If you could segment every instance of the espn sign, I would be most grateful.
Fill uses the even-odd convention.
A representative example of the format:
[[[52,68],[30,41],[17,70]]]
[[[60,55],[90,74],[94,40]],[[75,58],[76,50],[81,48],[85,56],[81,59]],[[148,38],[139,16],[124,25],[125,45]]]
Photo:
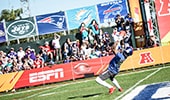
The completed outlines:
[[[53,77],[56,79],[65,77],[64,76],[64,73],[63,68],[59,68],[57,69],[51,70],[41,71],[43,72],[30,73],[29,76],[29,83],[42,82],[43,81],[50,80],[52,76]]]
[[[152,56],[151,57],[151,52],[143,52],[145,53],[140,53],[140,57],[139,64],[146,64],[154,62],[154,60]]]

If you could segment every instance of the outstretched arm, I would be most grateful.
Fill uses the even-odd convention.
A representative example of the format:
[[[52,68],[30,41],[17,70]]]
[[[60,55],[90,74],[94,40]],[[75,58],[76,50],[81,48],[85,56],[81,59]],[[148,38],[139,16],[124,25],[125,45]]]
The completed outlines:
[[[119,41],[117,41],[112,45],[112,49],[115,54],[117,54],[118,50],[117,51],[117,47],[119,43]]]

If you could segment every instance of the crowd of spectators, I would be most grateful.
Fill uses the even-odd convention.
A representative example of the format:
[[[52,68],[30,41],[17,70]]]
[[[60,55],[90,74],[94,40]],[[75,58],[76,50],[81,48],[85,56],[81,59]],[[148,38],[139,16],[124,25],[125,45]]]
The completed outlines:
[[[131,27],[135,26],[132,18],[129,13],[127,16],[122,16],[118,14],[115,19],[115,23],[117,24],[114,28],[113,26],[113,31],[112,33],[104,32],[103,31],[100,27],[99,29],[99,25],[95,19],[93,19],[89,25],[86,25],[83,21],[80,25],[78,29],[80,38],[76,41],[75,42],[70,40],[69,38],[64,42],[62,50],[63,63],[67,63],[72,61],[83,60],[91,59],[100,57],[105,56],[112,55],[111,44],[114,42],[119,41],[123,41],[126,47],[127,46],[132,46],[131,35]],[[119,45],[120,46],[121,46],[120,42]]]
[[[133,20],[128,13],[127,16],[123,17],[121,15],[117,15],[115,19],[117,26],[113,27],[113,32],[111,33],[105,32],[100,28],[96,20],[92,20],[90,24],[86,25],[85,23],[81,23],[81,24],[78,29],[81,37],[75,41],[73,41],[69,38],[68,37],[62,45],[61,45],[59,41],[60,41],[60,35],[54,34],[54,39],[53,37],[52,42],[46,41],[43,45],[39,46],[39,51],[37,54],[34,49],[29,46],[24,50],[21,46],[18,51],[13,49],[15,48],[11,48],[9,52],[7,53],[0,51],[0,74],[1,74],[18,71],[23,70],[28,70],[38,68],[42,68],[48,64],[53,64],[57,62],[67,63],[75,61],[92,59],[95,58],[112,55],[113,53],[111,47],[112,44],[117,41],[122,41],[119,43],[119,47],[126,46],[131,46],[131,34],[130,27],[133,26]]]
[[[37,68],[41,68],[44,67],[44,63],[43,59],[40,54],[36,54],[35,50],[33,49],[29,46],[25,49],[24,51],[22,47],[19,48],[19,50],[15,51],[14,48],[11,48],[9,52],[7,53],[3,51],[0,51],[0,74],[8,73],[13,72],[19,71],[22,70],[28,70]]]

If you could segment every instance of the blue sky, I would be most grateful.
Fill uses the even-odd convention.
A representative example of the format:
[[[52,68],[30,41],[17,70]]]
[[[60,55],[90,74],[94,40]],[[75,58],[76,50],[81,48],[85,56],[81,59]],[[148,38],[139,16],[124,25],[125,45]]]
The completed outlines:
[[[29,4],[31,16],[35,16],[38,15],[50,13],[61,11],[65,11],[71,9],[78,8],[82,7],[89,6],[101,3],[111,1],[115,1],[113,0],[29,0]],[[0,2],[0,12],[4,9],[12,9],[12,8],[14,9],[21,8],[21,5],[20,0],[0,0],[1,4]]]

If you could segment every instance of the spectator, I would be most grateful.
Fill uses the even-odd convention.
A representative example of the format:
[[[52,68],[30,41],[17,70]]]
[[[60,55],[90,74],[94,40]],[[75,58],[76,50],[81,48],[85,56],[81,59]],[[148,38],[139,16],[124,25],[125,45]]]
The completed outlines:
[[[108,56],[108,52],[105,51],[107,50],[103,50],[101,53],[101,57]]]
[[[92,59],[94,58],[98,58],[98,57],[93,49],[92,48],[91,53],[89,57]]]
[[[63,63],[70,63],[71,61],[69,57],[70,56],[66,56],[65,61],[64,59]]]
[[[108,46],[107,48],[106,46],[106,50],[108,53],[108,55],[113,55],[112,49],[110,45],[112,44],[111,42]]]
[[[31,67],[28,62],[28,58],[24,58],[23,64],[22,68],[23,66],[23,70],[31,70]]]
[[[22,60],[18,60],[17,65],[19,71],[22,70],[24,70],[23,64]]]
[[[99,44],[104,40],[102,39],[106,36],[105,35],[102,29],[100,29],[99,38],[99,43],[97,42]]]
[[[91,53],[92,47],[91,49],[89,44],[86,44],[86,48],[84,49],[85,55],[85,59],[90,59],[90,57],[89,57]]]
[[[9,58],[7,61],[7,65],[6,63],[4,70],[5,68],[5,73],[9,73],[12,72],[13,68],[13,58]]]
[[[39,47],[41,50],[41,54],[43,55],[45,62],[49,62],[47,61],[50,60],[50,63],[53,64],[54,64],[53,57],[53,51],[50,46],[48,41],[47,40],[44,44],[44,45]]]
[[[83,61],[85,58],[85,53],[87,45],[84,43],[81,45],[80,52],[80,56],[81,54]]]
[[[95,44],[91,45],[91,48],[95,50],[96,51],[100,50],[99,44],[98,46],[96,39],[95,41],[94,39],[94,43]]]
[[[90,31],[88,36],[89,42],[92,46],[94,39],[93,33]]]
[[[4,53],[1,59],[2,63],[2,65],[3,69],[4,69],[8,62],[8,58],[9,59],[6,55],[6,53]]]
[[[103,35],[102,43],[103,43],[101,46],[101,50],[104,51],[102,50],[106,50],[106,48],[109,44],[111,42],[110,37],[108,32],[105,32]]]
[[[78,56],[79,52],[79,48],[76,43],[73,43],[72,46],[72,54],[70,55]]]
[[[67,38],[62,47],[62,52],[63,50],[62,55],[63,53],[63,59],[67,58],[66,57],[71,55],[72,53],[72,44],[70,38]]]
[[[6,55],[10,58],[18,57],[17,56],[17,54],[14,50],[14,48],[11,48],[8,54]]]
[[[127,31],[127,29],[130,30],[130,27],[134,27],[134,19],[130,16],[129,12],[125,17],[125,26]]]
[[[100,41],[99,40],[99,34],[100,30],[99,32],[99,26],[96,20],[94,19],[93,19],[90,24],[89,27],[90,31],[93,33],[94,39],[97,41],[98,45]]]
[[[76,44],[79,49],[80,49],[81,45],[79,40],[76,40]]]
[[[61,48],[60,41],[60,35],[56,34],[55,33],[54,38],[52,41],[52,45],[54,48],[54,55],[57,57],[55,57],[57,61],[60,60],[62,60]]]
[[[28,64],[32,69],[33,67],[34,61],[37,59],[34,60],[30,58],[32,57],[28,56],[27,60]]]
[[[81,44],[84,42],[88,42],[88,32],[89,30],[86,26],[84,22],[83,21],[79,27],[79,29],[78,29],[80,34],[81,34],[82,37]]]
[[[115,19],[115,22],[117,25],[118,32],[122,30],[124,30],[124,18],[119,14],[118,14]]]
[[[36,56],[35,51],[33,48],[32,50],[30,46],[28,46],[25,51],[25,57],[23,58],[28,58],[28,56],[33,60],[37,59],[36,58],[35,54]]]
[[[43,68],[44,66],[44,64],[42,60],[41,59],[39,54],[37,54],[36,57],[36,59],[33,64],[33,68]]]
[[[123,38],[120,34],[120,32],[118,32],[117,28],[114,28],[113,30],[112,37],[114,41],[114,42],[122,40]]]
[[[17,53],[18,60],[22,60],[24,58],[25,54],[25,52],[22,47],[19,47],[19,49]]]
[[[125,44],[130,44],[128,45],[132,46],[131,35],[131,33],[129,29],[128,30],[127,28],[126,33],[124,37],[124,40]]]
[[[13,64],[13,68],[12,72],[16,72],[20,70],[19,69],[17,65],[17,61],[15,60],[13,60],[12,66]]]

